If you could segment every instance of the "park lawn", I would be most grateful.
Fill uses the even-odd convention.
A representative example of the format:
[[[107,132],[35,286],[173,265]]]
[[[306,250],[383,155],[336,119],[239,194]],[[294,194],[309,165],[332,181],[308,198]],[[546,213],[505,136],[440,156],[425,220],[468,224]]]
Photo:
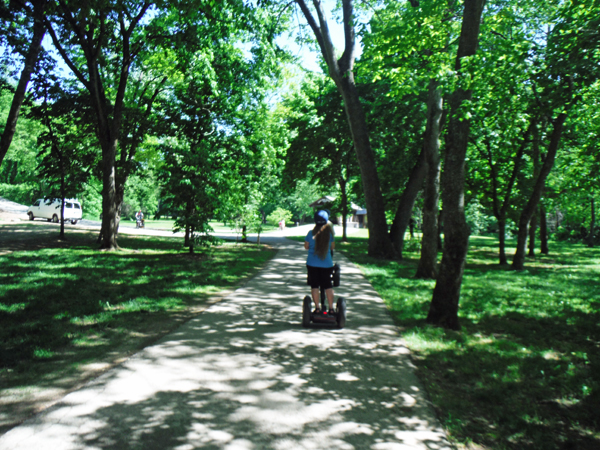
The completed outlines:
[[[157,220],[149,219],[145,219],[144,223],[146,228],[152,229],[165,230],[172,230],[174,224],[174,220],[170,219],[161,219]],[[119,224],[120,227],[135,228],[136,226],[136,221],[134,220],[122,219]]]
[[[359,266],[383,299],[400,328],[431,399],[451,439],[460,448],[505,450],[600,449],[600,249],[591,249],[579,244],[551,243],[551,255],[527,259],[525,272],[517,272],[497,264],[497,239],[485,237],[471,237],[468,261],[461,293],[460,312],[461,332],[450,331],[425,325],[425,321],[435,281],[413,279],[419,257],[418,242],[408,240],[404,261],[381,261],[366,256],[367,239],[350,236],[348,244],[339,243],[337,247]]]
[[[145,219],[145,226],[147,229],[172,230],[174,226],[175,220],[171,219],[161,219],[157,220],[149,219]],[[235,227],[228,224],[222,224],[224,222],[210,221],[209,224],[215,233],[236,233]],[[136,222],[132,220],[121,220],[120,226],[131,228],[135,228]],[[262,233],[272,232],[279,228],[271,225],[265,224],[263,227]],[[241,234],[241,230],[237,230],[238,234]],[[253,231],[249,231],[250,233],[254,233]]]
[[[56,228],[46,231],[43,226],[19,225],[0,225],[0,251],[0,308],[0,434],[97,374],[155,341],[201,311],[259,270],[274,254],[274,250],[262,246],[227,243],[188,255],[179,238],[120,235],[119,244],[123,250],[116,252],[100,252],[95,244],[96,232],[69,231],[66,243],[57,240]],[[40,237],[41,243],[33,238],[33,232]],[[18,243],[7,251],[12,242]]]

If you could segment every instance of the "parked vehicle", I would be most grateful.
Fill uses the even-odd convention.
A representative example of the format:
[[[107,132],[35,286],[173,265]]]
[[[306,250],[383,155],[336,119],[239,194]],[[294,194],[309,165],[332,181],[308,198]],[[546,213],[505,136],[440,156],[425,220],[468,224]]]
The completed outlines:
[[[29,207],[27,212],[30,221],[36,218],[43,218],[53,222],[58,223],[61,216],[61,199],[50,200],[38,199],[33,205]],[[65,221],[69,221],[74,225],[80,220],[82,219],[82,210],[80,202],[75,199],[65,199],[64,218]]]

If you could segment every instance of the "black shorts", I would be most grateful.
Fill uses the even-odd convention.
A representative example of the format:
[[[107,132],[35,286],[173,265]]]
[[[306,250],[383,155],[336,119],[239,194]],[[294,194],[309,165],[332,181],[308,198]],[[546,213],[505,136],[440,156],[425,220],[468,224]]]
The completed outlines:
[[[308,283],[311,287],[311,289],[315,289],[319,288],[326,289],[330,289],[333,287],[332,283],[332,279],[333,267],[327,268],[315,267],[307,265],[308,277],[307,285]]]

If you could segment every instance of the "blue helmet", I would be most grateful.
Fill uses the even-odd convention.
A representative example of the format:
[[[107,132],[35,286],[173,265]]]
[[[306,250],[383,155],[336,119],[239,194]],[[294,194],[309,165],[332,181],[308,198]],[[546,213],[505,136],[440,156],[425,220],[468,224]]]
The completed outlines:
[[[318,211],[314,214],[314,218],[315,224],[319,225],[323,225],[327,223],[329,219],[329,213],[325,210],[320,210],[322,211]]]

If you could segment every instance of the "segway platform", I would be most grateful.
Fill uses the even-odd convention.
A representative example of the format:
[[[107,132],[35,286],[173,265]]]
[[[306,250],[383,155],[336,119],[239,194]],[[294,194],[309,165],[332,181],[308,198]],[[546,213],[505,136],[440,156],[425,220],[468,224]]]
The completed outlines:
[[[311,297],[307,295],[304,299],[303,304],[303,321],[302,323],[305,328],[310,327],[311,323],[334,325],[341,329],[344,328],[346,320],[346,300],[340,296],[336,303],[335,311],[329,312],[325,310],[323,304],[321,311],[312,311],[313,303]]]
[[[334,311],[327,311],[325,307],[325,292],[320,290],[321,309],[317,312],[312,310],[313,304],[311,296],[305,296],[303,302],[303,317],[302,324],[305,328],[310,327],[311,323],[320,324],[334,325],[340,328],[344,328],[346,321],[346,301],[343,297],[339,297],[336,302]],[[332,276],[332,283],[334,287],[338,287],[340,284],[340,267],[336,263]],[[310,284],[308,280],[306,284]]]

